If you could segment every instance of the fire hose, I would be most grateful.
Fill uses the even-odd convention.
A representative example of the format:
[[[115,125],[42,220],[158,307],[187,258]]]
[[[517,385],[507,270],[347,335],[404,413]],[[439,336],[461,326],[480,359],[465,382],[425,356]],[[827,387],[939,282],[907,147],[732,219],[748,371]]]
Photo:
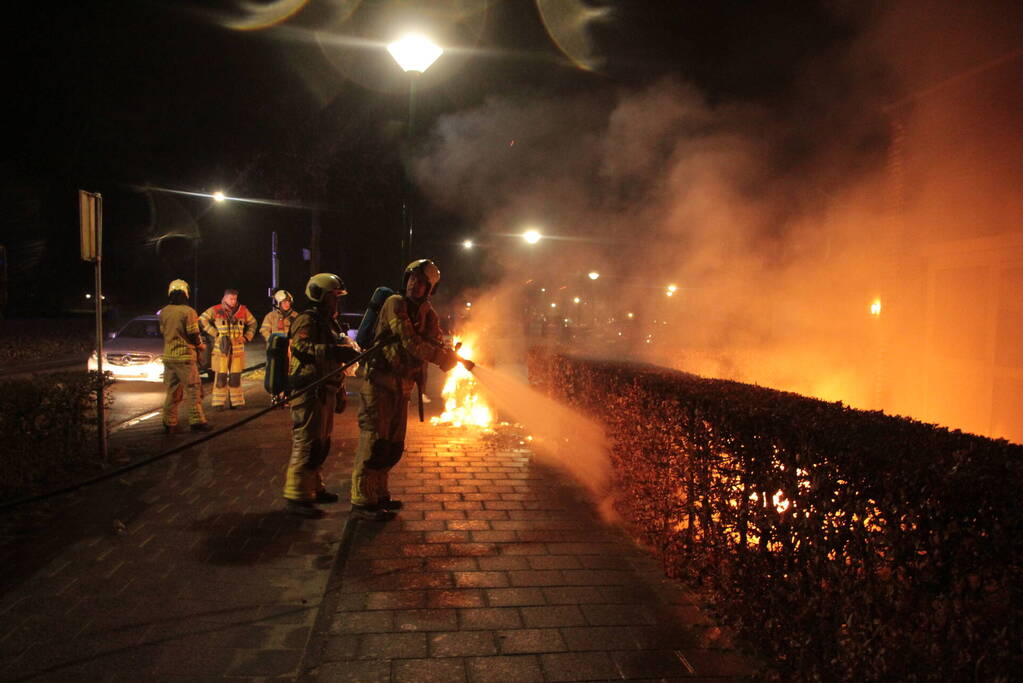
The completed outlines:
[[[226,426],[209,432],[186,443],[173,447],[158,454],[59,489],[2,503],[0,503],[0,512],[4,512],[27,504],[44,500],[75,491],[90,485],[119,476],[127,472],[138,469],[208,441],[261,417],[291,400],[311,390],[379,351],[385,346],[398,341],[397,335],[386,335],[378,340],[369,348],[317,380],[290,394],[284,399],[272,398],[269,406]]]

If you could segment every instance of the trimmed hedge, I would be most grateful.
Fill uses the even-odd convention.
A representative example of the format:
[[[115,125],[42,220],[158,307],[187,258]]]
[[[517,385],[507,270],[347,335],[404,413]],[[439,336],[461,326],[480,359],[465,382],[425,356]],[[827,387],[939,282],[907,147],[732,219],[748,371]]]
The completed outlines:
[[[0,460],[0,499],[8,500],[25,495],[41,484],[64,480],[65,476],[102,466],[97,450],[96,413],[96,395],[97,377],[95,372],[68,372],[38,375],[25,379],[12,379],[0,381]],[[108,405],[113,400],[107,392]]]
[[[1023,603],[1023,511],[1019,500],[1023,483],[1023,447],[918,422],[731,381],[715,380],[645,365],[574,358],[536,348],[528,356],[531,382],[604,423],[611,441],[617,508],[637,536],[659,554],[669,575],[695,582],[709,593],[720,617],[764,651],[782,680],[1010,680],[1020,671]]]

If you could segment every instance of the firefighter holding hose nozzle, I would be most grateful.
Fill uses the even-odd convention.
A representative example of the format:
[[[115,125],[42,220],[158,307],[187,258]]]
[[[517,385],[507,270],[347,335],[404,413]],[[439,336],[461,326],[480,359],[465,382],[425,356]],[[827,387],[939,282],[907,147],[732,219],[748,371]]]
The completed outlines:
[[[391,498],[388,486],[388,474],[403,455],[410,394],[415,385],[423,386],[428,363],[434,363],[447,373],[460,360],[455,349],[442,345],[442,328],[429,300],[440,281],[440,270],[430,259],[420,259],[409,264],[403,274],[401,292],[389,296],[381,306],[374,331],[375,339],[393,336],[395,341],[386,345],[359,370],[365,381],[361,391],[362,405],[359,414],[360,437],[353,468],[351,498],[353,514],[364,519],[382,522],[391,519],[402,506],[402,501]]]

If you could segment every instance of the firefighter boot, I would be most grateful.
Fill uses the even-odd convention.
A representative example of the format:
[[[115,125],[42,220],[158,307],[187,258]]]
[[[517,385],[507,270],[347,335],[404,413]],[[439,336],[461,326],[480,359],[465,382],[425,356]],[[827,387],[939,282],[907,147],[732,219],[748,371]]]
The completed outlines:
[[[388,511],[395,511],[403,508],[403,502],[398,499],[393,499],[389,496],[382,496],[379,502],[379,507]]]
[[[310,501],[294,500],[288,499],[286,505],[286,510],[289,514],[309,519],[317,519],[322,518],[326,515],[321,509],[317,507]]]
[[[370,521],[389,521],[395,517],[394,513],[384,509],[377,505],[352,505],[351,510],[351,515],[358,518]]]
[[[317,492],[315,498],[315,503],[323,504],[336,503],[339,499],[339,495],[323,489]]]

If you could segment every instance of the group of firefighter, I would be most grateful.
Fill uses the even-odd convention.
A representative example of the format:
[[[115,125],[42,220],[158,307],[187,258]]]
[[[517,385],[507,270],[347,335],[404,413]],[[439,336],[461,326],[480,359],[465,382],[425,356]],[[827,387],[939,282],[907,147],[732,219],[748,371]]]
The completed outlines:
[[[259,331],[268,342],[275,333],[288,338],[288,384],[292,422],[292,448],[283,491],[289,513],[314,519],[325,515],[318,504],[338,502],[340,496],[327,490],[320,472],[330,449],[334,416],[346,407],[345,377],[357,372],[363,380],[358,418],[360,432],[351,481],[352,513],[367,520],[384,521],[393,518],[403,502],[390,496],[387,476],[403,455],[410,391],[424,379],[427,363],[434,363],[447,373],[459,360],[456,350],[443,344],[440,322],[430,302],[441,276],[438,267],[427,258],[411,262],[403,273],[401,289],[381,302],[372,335],[374,351],[354,363],[364,353],[337,322],[339,300],[348,293],[341,278],[329,272],[311,276],[304,291],[310,308],[298,314],[291,294],[281,289],[273,293],[273,310],[265,316]],[[244,345],[255,337],[256,320],[244,305],[239,304],[237,290],[226,290],[220,303],[199,314],[188,305],[189,289],[185,280],[173,280],[168,287],[169,302],[158,314],[163,335],[166,397],[163,414],[164,432],[178,432],[178,408],[187,395],[191,431],[212,430],[203,410],[199,363],[205,350],[204,333],[212,339],[212,367],[215,372],[212,405],[221,410],[245,405],[240,376],[244,368]]]

